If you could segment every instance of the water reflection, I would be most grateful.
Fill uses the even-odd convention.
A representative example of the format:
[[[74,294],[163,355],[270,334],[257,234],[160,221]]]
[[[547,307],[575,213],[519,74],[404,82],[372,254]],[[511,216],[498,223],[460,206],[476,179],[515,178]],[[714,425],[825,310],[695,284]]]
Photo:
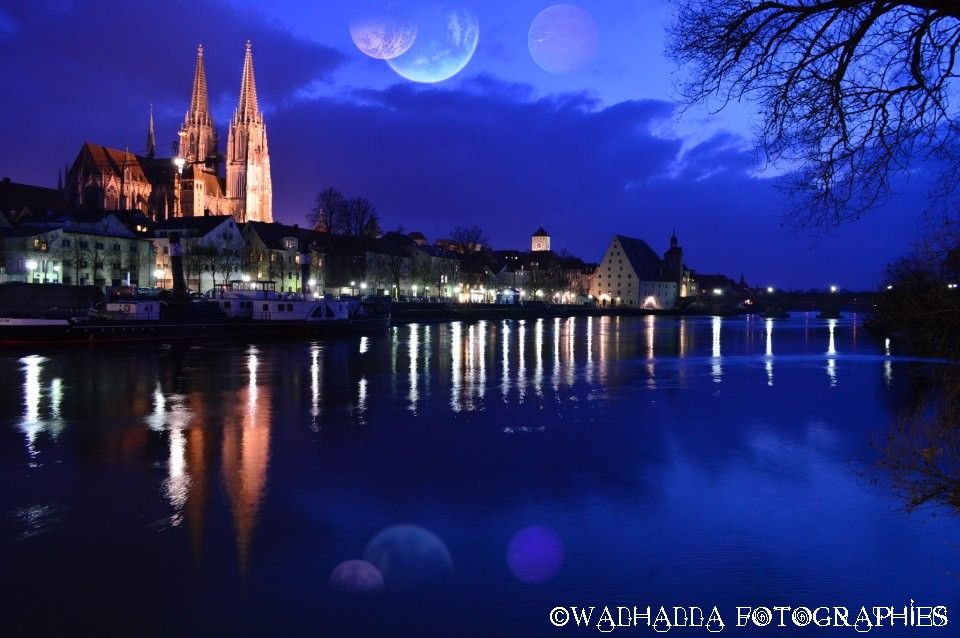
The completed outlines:
[[[891,387],[893,380],[893,363],[890,358],[891,354],[891,341],[889,337],[886,337],[884,343],[884,353],[887,358],[884,362],[884,379],[887,387]]]
[[[242,573],[247,574],[255,524],[263,502],[270,452],[270,436],[272,421],[272,400],[269,392],[260,393],[258,382],[260,360],[257,348],[251,347],[246,355],[248,378],[246,387],[238,390],[236,400],[225,406],[227,413],[224,422],[222,447],[223,475],[232,510],[238,551]]]
[[[408,326],[408,339],[409,377],[409,394],[408,392],[409,405],[408,409],[414,413],[417,409],[417,404],[419,396],[418,391],[418,364],[419,348],[420,344],[419,339],[419,327],[416,323]]]
[[[501,363],[501,393],[503,402],[508,403],[510,387],[510,357],[511,329],[510,324],[507,320],[502,323]]]
[[[319,421],[321,410],[320,406],[321,404],[322,386],[321,388],[322,368],[321,349],[319,344],[313,343],[310,348],[311,366],[310,364],[311,392],[311,402],[310,407],[311,427],[315,432],[320,430]]]
[[[3,478],[11,482],[4,510],[19,546],[1,556],[10,580],[32,581],[31,592],[42,591],[51,571],[34,573],[35,566],[69,564],[76,574],[99,568],[125,576],[150,604],[129,605],[130,615],[154,608],[190,610],[234,633],[284,617],[297,635],[317,618],[330,585],[337,593],[387,589],[431,571],[440,574],[439,596],[475,592],[514,620],[521,617],[512,601],[522,583],[544,583],[561,597],[576,598],[577,586],[607,599],[655,581],[665,592],[733,605],[731,586],[741,602],[755,583],[791,600],[813,591],[827,600],[853,600],[862,582],[889,583],[887,568],[925,569],[931,544],[889,524],[887,499],[876,508],[876,488],[848,480],[848,461],[868,440],[869,424],[886,417],[894,367],[904,370],[888,344],[871,344],[842,321],[760,321],[737,318],[587,318],[398,326],[381,335],[332,341],[138,351],[114,357],[108,355],[23,357],[0,371],[21,396],[6,406]],[[900,483],[898,489],[918,502],[956,502],[957,431],[926,425],[899,432],[888,453],[913,481],[930,464],[929,483]],[[192,567],[196,582],[218,592],[216,601],[189,602],[197,589],[177,591]],[[60,554],[32,536],[67,525]],[[109,564],[113,554],[141,561],[142,571]],[[93,557],[75,570],[77,538]],[[37,454],[59,461],[23,471]],[[77,575],[62,588],[82,598]],[[940,405],[932,398],[915,412],[930,414]],[[857,570],[829,564],[845,554]],[[257,601],[255,612],[242,611],[241,600]],[[896,555],[889,561],[872,560],[884,550]],[[94,586],[90,597],[100,599],[107,588]],[[831,390],[841,375],[844,395]],[[825,531],[821,521],[842,519]],[[900,386],[912,375],[896,374]]]
[[[765,347],[766,345],[765,358],[765,368],[767,375],[767,380],[768,386],[772,387],[774,378],[773,373],[773,355],[773,319],[768,317],[765,321],[766,334]]]
[[[837,356],[836,341],[835,333],[838,319],[828,319],[829,340],[828,342],[826,370],[829,380],[829,384],[831,388],[836,387],[837,383],[836,354]]]
[[[61,415],[61,404],[63,400],[62,380],[58,377],[51,378],[45,392],[43,381],[43,367],[47,360],[44,356],[32,355],[19,359],[23,376],[23,413],[18,427],[25,436],[28,454],[34,460],[38,455],[36,444],[38,434],[47,431],[55,440],[65,427]],[[47,418],[43,416],[43,401],[45,393],[48,399]]]
[[[712,361],[711,365],[712,377],[714,383],[719,384],[722,382],[723,372],[721,348],[721,331],[723,320],[720,316],[714,316],[712,322]]]
[[[960,398],[960,370],[952,366],[939,365],[918,372],[910,393],[903,398],[890,433],[880,447],[883,453],[880,466],[895,493],[899,495],[908,511],[926,508],[946,512],[952,516],[960,513]]]

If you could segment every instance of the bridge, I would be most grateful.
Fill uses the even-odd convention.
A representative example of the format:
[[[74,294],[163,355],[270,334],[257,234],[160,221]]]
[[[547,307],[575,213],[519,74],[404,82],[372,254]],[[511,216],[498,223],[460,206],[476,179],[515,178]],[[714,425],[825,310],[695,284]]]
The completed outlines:
[[[794,292],[777,291],[771,292],[764,291],[751,298],[752,304],[758,307],[760,312],[775,314],[778,309],[784,312],[817,312],[826,316],[833,316],[842,312],[859,313],[866,313],[873,309],[877,293],[873,292],[837,291],[838,292],[822,291]]]

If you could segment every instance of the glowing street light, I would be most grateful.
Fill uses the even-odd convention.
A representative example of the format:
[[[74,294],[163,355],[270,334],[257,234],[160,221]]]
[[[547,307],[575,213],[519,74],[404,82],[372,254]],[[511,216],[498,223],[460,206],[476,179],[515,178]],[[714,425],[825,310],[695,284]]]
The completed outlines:
[[[836,293],[838,290],[838,286],[834,285],[831,285],[830,288],[830,292],[832,293]]]
[[[767,293],[771,294],[774,292],[774,288],[772,286],[768,286],[767,289]]]

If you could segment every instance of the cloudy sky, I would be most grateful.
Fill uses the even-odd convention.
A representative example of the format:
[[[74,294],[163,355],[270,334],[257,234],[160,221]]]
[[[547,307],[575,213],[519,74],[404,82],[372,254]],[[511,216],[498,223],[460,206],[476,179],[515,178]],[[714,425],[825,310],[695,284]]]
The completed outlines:
[[[884,265],[916,237],[922,204],[917,183],[883,209],[823,237],[782,225],[787,202],[772,186],[776,175],[759,169],[750,140],[751,105],[712,114],[703,109],[678,111],[673,87],[682,72],[662,55],[670,7],[659,0],[581,0],[574,9],[553,9],[543,0],[478,0],[444,5],[445,23],[462,43],[438,65],[416,67],[433,40],[443,46],[449,34],[430,31],[436,3],[373,2],[399,16],[407,8],[422,19],[410,50],[389,62],[364,53],[351,36],[365,33],[361,2],[219,0],[104,3],[78,0],[33,0],[0,5],[0,82],[5,88],[0,105],[0,175],[20,182],[52,187],[86,141],[144,153],[149,112],[153,104],[159,155],[169,155],[189,104],[197,46],[202,42],[213,117],[223,143],[239,93],[245,41],[252,40],[259,101],[267,122],[276,221],[303,224],[318,191],[332,185],[350,196],[365,196],[377,207],[384,229],[420,230],[432,240],[447,236],[455,226],[481,225],[494,248],[529,248],[531,234],[543,224],[555,248],[598,262],[615,233],[641,238],[661,253],[675,228],[689,266],[703,273],[721,272],[761,286],[869,288],[878,284]]]

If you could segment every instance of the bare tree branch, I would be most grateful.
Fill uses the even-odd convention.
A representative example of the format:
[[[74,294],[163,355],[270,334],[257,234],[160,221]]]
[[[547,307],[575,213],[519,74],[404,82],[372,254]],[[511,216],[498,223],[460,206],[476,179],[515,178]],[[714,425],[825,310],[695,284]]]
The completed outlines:
[[[950,102],[957,78],[956,56],[960,39],[960,3],[954,0],[902,2],[839,0],[716,0],[705,4],[695,0],[675,0],[678,14],[669,32],[668,54],[690,70],[680,90],[687,105],[719,99],[720,107],[749,98],[760,104],[764,120],[758,135],[758,149],[767,161],[789,168],[783,187],[797,198],[788,216],[799,225],[827,229],[883,204],[891,193],[891,176],[915,170],[917,160],[940,162],[941,179],[931,194],[935,203],[955,197],[959,170],[957,112]]]

